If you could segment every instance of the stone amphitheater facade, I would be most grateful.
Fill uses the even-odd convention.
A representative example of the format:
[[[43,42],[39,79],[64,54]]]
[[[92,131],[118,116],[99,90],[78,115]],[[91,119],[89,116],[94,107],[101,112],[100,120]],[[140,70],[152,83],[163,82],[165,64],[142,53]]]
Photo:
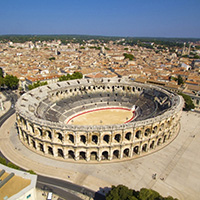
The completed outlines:
[[[163,147],[172,141],[179,132],[179,122],[183,105],[183,99],[176,94],[159,87],[150,85],[140,84],[128,79],[111,78],[113,79],[104,78],[102,79],[82,79],[56,83],[34,89],[21,96],[16,105],[16,121],[19,137],[22,143],[30,149],[40,154],[57,159],[89,162],[98,161],[118,161],[135,158],[155,151]],[[136,107],[135,111],[136,117],[128,123],[109,125],[87,125],[83,126],[66,124],[66,119],[73,115],[82,111],[83,106],[87,110],[112,106],[127,108]]]

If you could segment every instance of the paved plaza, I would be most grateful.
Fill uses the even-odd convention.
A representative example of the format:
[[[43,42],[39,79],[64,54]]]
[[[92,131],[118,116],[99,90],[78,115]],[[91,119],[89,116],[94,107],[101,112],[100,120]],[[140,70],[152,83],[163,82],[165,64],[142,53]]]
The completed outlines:
[[[103,163],[87,164],[87,162],[83,163],[60,161],[39,155],[28,149],[19,141],[15,126],[15,115],[13,115],[4,123],[0,129],[0,148],[3,154],[14,163],[19,166],[26,169],[31,169],[39,174],[66,180],[92,189],[96,191],[101,190],[101,191],[105,190],[104,188],[114,185],[123,184],[131,188],[138,190],[143,187],[151,188],[156,190],[164,196],[170,195],[179,199],[198,200],[200,195],[200,133],[200,114],[193,112],[183,112],[181,120],[181,129],[179,135],[166,147],[152,154],[132,160],[114,163]],[[153,174],[156,174],[156,179],[151,178]]]

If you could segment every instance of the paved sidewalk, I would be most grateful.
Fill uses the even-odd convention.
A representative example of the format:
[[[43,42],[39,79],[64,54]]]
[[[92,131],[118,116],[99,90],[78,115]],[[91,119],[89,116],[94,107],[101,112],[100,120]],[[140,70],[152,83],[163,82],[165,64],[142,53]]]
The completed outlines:
[[[181,131],[175,140],[166,147],[150,155],[128,161],[118,163],[90,164],[72,163],[63,161],[59,161],[39,155],[26,148],[19,140],[14,125],[15,119],[15,115],[11,116],[3,125],[0,130],[0,146],[2,153],[16,164],[24,168],[33,170],[39,174],[62,179],[87,187],[96,191],[100,190],[101,191],[105,190],[112,185],[124,184],[131,188],[138,190],[143,187],[151,188],[156,190],[164,196],[170,195],[179,199],[195,200],[199,200],[200,192],[200,132],[200,114],[192,112],[183,112],[181,120]],[[156,180],[152,179],[152,174],[157,173]]]
[[[9,110],[11,106],[11,102],[8,100],[6,98],[3,94],[4,93],[0,92],[0,101],[2,101],[3,105],[3,109],[4,107],[3,111],[0,107],[0,116],[1,116],[7,112]]]

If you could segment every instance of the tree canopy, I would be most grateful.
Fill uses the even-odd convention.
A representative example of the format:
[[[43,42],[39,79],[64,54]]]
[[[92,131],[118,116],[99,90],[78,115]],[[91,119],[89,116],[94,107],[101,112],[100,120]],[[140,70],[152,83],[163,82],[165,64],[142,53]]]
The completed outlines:
[[[124,54],[125,59],[127,59],[132,60],[136,58],[131,54],[124,53],[123,56]]]
[[[190,96],[187,95],[182,93],[177,93],[180,95],[184,98],[185,104],[184,110],[188,111],[195,108],[195,107],[192,100]]]
[[[64,81],[78,79],[82,79],[83,76],[82,73],[78,72],[75,72],[71,75],[69,74],[61,76],[59,79],[59,81]]]
[[[28,85],[28,89],[31,90],[40,86],[47,85],[47,84],[46,80],[45,82],[36,81],[38,82],[31,84],[33,85]]]
[[[162,197],[159,193],[151,189],[149,189],[143,188],[139,190],[141,191],[136,191],[127,187],[123,185],[119,185],[117,186],[112,186],[111,190],[109,192],[106,196],[106,200],[177,200],[170,196],[166,197]]]
[[[18,87],[19,79],[15,76],[11,75],[7,75],[3,78],[5,79],[1,79],[3,80],[3,84],[5,84],[8,88],[13,89]]]

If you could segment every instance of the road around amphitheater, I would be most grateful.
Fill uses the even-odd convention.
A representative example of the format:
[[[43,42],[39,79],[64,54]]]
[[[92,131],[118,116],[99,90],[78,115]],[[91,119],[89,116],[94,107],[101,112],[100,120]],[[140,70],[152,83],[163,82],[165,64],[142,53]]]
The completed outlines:
[[[146,156],[131,160],[117,163],[106,163],[102,164],[98,163],[93,164],[69,162],[60,161],[45,157],[37,154],[28,149],[19,141],[15,127],[15,115],[13,115],[1,126],[0,133],[0,147],[3,154],[11,161],[25,169],[32,169],[38,174],[65,180],[90,189],[94,191],[99,191],[104,192],[113,185],[123,184],[131,188],[138,190],[143,187],[154,189],[164,196],[170,195],[179,199],[198,200],[200,195],[200,144],[200,114],[193,112],[183,112],[181,119],[181,127],[179,135],[166,147],[158,151]],[[156,173],[156,179],[152,179],[152,175]]]

